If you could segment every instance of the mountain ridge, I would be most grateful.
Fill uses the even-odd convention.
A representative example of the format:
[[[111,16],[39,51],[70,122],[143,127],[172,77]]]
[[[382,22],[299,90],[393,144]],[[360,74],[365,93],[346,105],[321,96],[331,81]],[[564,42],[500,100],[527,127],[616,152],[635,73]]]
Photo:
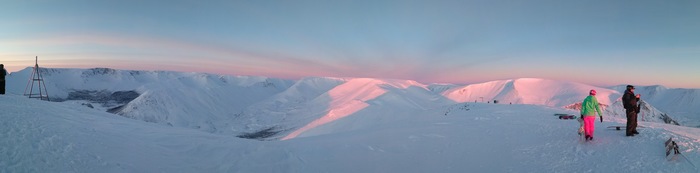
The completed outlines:
[[[109,92],[134,91],[140,95],[127,104],[105,108],[121,116],[164,125],[199,129],[207,132],[237,135],[254,134],[259,132],[274,133],[266,139],[289,139],[293,136],[305,136],[345,131],[347,129],[330,127],[361,128],[350,124],[357,122],[377,120],[382,117],[363,117],[365,110],[375,110],[384,111],[388,114],[405,114],[404,110],[422,110],[438,108],[466,102],[491,102],[496,99],[502,104],[531,104],[555,107],[564,107],[579,102],[588,95],[588,90],[596,88],[601,103],[612,106],[621,95],[616,86],[607,88],[571,82],[534,78],[524,78],[494,81],[467,85],[443,84],[424,84],[411,80],[364,78],[309,77],[298,80],[288,80],[254,76],[232,76],[185,72],[119,70],[103,68],[92,69],[42,69],[50,94],[55,97],[66,98],[72,92],[103,89]],[[659,112],[648,115],[656,121],[661,115],[669,115],[651,106],[666,99],[681,98],[693,100],[695,98],[686,96],[660,97],[661,94],[653,95],[651,90],[647,93],[645,87],[639,86],[640,93],[651,96],[648,100],[650,112]],[[21,94],[23,82],[18,82],[29,78],[31,68],[9,76],[9,93]],[[679,122],[684,125],[690,122],[695,122],[691,109],[688,117],[682,117]],[[658,93],[670,90],[664,87],[659,86],[650,88]],[[687,110],[682,107],[666,106],[672,111]],[[613,110],[605,113],[620,117],[619,110]],[[694,90],[673,90],[674,93],[681,92],[694,93]],[[693,107],[694,102],[686,107]]]
[[[215,134],[184,127],[169,127],[121,117],[83,106],[29,99],[20,95],[10,94],[0,97],[0,148],[0,172],[235,172],[485,172],[634,172],[698,172],[689,162],[700,159],[700,129],[641,121],[640,135],[630,138],[620,131],[605,129],[611,125],[624,125],[624,119],[610,117],[600,124],[596,122],[595,141],[583,143],[574,132],[579,123],[571,120],[560,120],[550,114],[561,112],[572,113],[576,111],[537,105],[516,105],[477,103],[459,103],[428,110],[388,109],[376,103],[355,115],[333,122],[309,132],[318,133],[327,128],[339,126],[349,130],[332,133],[316,134],[285,140],[262,141],[248,140],[225,134]],[[681,159],[670,161],[664,156],[662,142],[672,137],[689,161]],[[393,97],[375,99],[374,101],[391,101]]]

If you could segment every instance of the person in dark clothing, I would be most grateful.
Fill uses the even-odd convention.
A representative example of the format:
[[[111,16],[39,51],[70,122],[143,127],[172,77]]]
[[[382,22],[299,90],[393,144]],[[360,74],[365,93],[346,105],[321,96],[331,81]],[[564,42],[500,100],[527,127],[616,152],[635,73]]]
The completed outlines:
[[[626,129],[626,136],[633,136],[640,133],[636,130],[637,124],[637,116],[639,112],[640,109],[638,104],[637,103],[640,99],[640,95],[638,94],[635,95],[634,91],[635,87],[631,85],[627,85],[626,90],[622,98],[624,108],[626,111],[627,120]]]
[[[5,93],[5,86],[6,84],[5,79],[6,74],[7,76],[7,71],[5,69],[3,64],[0,64],[0,95],[4,95]]]

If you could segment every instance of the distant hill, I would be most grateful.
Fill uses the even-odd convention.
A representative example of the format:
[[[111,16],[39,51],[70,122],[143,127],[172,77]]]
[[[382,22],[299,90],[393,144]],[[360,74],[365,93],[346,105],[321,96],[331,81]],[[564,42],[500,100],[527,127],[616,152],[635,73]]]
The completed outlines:
[[[529,104],[542,105],[580,110],[580,104],[584,98],[588,96],[589,91],[594,88],[597,92],[597,97],[600,102],[606,116],[614,116],[625,118],[626,116],[620,100],[626,85],[607,88],[572,82],[560,81],[532,78],[520,78],[522,79],[502,80],[462,86],[453,86],[449,89],[443,90],[442,95],[458,102],[483,102],[492,102],[496,100],[503,104]],[[696,103],[693,98],[700,98],[700,95],[693,97],[696,90],[690,89],[682,89],[668,90],[661,86],[653,86],[651,87],[637,87],[637,92],[644,96],[642,109],[639,115],[639,120],[675,124],[687,125],[696,128],[695,123],[700,122],[700,117],[696,118],[694,116],[700,115],[692,113],[684,114],[680,114],[681,111],[674,111],[683,108],[689,108],[680,110],[693,111],[700,108],[700,104]],[[653,101],[668,103],[676,103],[663,110],[658,108]],[[665,109],[676,113],[677,114],[664,112]],[[647,92],[652,89],[657,92]],[[675,117],[681,117],[679,122]]]
[[[606,116],[625,117],[618,100],[622,95],[619,87],[606,88],[571,82],[531,78],[494,81],[469,85],[437,84],[426,85],[411,80],[358,78],[311,77],[298,80],[289,80],[250,76],[228,76],[211,74],[159,71],[137,71],[102,68],[86,69],[56,69],[44,68],[41,72],[46,81],[47,87],[52,100],[74,103],[126,117],[162,125],[197,129],[211,133],[226,134],[263,140],[286,139],[302,136],[311,136],[365,128],[382,120],[375,118],[366,118],[365,114],[375,114],[381,111],[388,118],[423,110],[450,107],[457,103],[484,102],[492,103],[496,100],[501,104],[528,104],[562,108],[580,103],[588,94],[589,89],[597,89],[599,102],[605,106]],[[696,99],[700,97],[695,89],[667,89],[660,86],[650,87],[638,87],[646,103],[642,120],[656,122],[677,122],[683,125],[693,125],[700,122],[696,115],[700,106]],[[23,94],[32,68],[30,68],[8,75],[8,92],[19,95]],[[663,107],[657,108],[657,103]]]

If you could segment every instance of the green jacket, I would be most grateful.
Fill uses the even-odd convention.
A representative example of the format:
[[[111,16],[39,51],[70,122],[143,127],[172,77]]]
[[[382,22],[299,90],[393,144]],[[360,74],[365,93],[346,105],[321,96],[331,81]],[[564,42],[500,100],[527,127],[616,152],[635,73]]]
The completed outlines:
[[[583,102],[582,101],[581,115],[588,116],[595,116],[595,111],[597,111],[599,116],[603,117],[602,116],[602,112],[600,109],[599,103],[597,100],[597,98],[591,95],[587,96]]]

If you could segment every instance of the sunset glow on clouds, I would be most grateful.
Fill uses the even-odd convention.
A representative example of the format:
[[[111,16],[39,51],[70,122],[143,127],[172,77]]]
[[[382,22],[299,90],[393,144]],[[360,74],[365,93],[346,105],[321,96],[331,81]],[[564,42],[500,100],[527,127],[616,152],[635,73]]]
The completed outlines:
[[[652,85],[657,84],[673,87],[700,88],[700,21],[700,2],[692,1],[669,3],[653,1],[596,1],[574,2],[547,1],[519,2],[471,1],[356,1],[349,2],[297,1],[236,2],[220,1],[199,2],[191,1],[129,1],[107,2],[77,1],[17,1],[4,4],[0,9],[0,54],[0,61],[11,71],[17,71],[33,65],[35,56],[39,56],[41,65],[46,67],[77,68],[107,67],[121,69],[199,72],[233,75],[255,75],[296,79],[307,76],[392,78],[416,80],[420,82],[458,83],[462,84],[512,78],[531,77],[580,82],[596,85],[612,85],[623,84]]]

